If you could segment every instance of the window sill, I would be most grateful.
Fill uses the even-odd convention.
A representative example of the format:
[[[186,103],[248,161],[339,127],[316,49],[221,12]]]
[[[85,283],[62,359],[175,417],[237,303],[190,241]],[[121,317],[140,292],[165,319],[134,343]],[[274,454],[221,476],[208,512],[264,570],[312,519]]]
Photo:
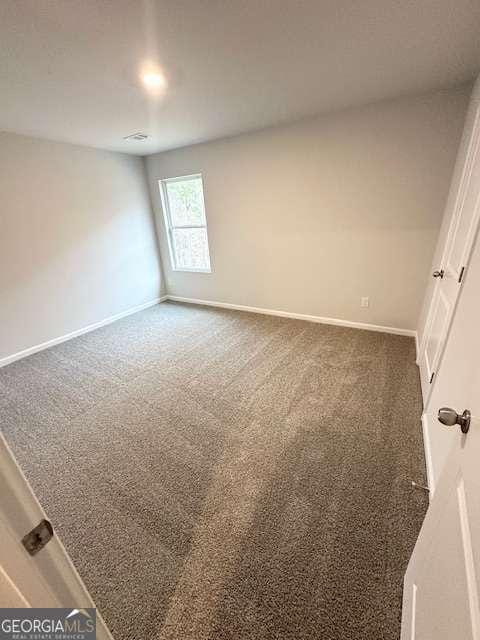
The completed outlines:
[[[213,270],[209,269],[200,269],[190,268],[192,269],[184,268],[173,268],[172,271],[177,272],[185,272],[198,273],[202,273],[211,274]]]

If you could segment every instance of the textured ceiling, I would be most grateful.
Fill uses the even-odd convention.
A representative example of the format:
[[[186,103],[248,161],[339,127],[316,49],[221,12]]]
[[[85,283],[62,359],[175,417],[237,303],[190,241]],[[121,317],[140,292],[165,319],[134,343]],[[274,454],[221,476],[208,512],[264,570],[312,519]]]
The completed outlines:
[[[472,79],[480,69],[480,0],[55,0],[0,0],[0,129],[131,153],[145,154],[255,129],[317,113],[457,84]],[[162,65],[170,86],[161,99],[150,97],[138,82],[139,67],[147,60]],[[138,130],[152,136],[145,142],[125,141],[121,138]]]

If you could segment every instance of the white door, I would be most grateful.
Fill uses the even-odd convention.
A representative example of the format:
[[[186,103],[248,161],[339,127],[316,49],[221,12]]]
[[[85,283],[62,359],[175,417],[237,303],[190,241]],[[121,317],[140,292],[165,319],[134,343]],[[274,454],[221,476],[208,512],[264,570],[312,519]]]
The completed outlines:
[[[0,434],[0,587],[0,607],[64,607],[91,608],[95,605],[56,534],[34,555],[30,555],[22,542],[23,537],[43,520],[47,518],[2,435]],[[102,640],[114,640],[97,609],[97,639]]]
[[[480,245],[477,241],[444,353],[441,370],[427,410],[427,416],[431,434],[437,431],[448,436],[448,444],[435,491],[405,576],[401,640],[480,640],[479,580],[480,574],[480,303]],[[472,415],[468,434],[463,434],[459,425],[445,426],[437,420],[438,412],[442,405],[449,405],[460,414],[468,408]]]
[[[435,268],[431,276],[436,278],[436,284],[432,297],[418,356],[424,405],[427,404],[431,389],[439,372],[443,351],[459,293],[466,274],[471,250],[479,220],[480,200],[480,77],[473,91],[462,144],[457,161],[462,167],[459,173],[459,180],[452,182],[451,193],[448,199],[447,208],[453,207],[452,214],[447,210],[445,215],[449,216],[451,220],[441,261]]]

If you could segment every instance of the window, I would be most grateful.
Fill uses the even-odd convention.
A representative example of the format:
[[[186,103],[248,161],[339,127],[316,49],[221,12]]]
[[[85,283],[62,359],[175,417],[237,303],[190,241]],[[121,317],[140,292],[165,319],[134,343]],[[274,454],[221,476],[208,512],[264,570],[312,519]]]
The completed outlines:
[[[160,180],[160,189],[167,233],[172,266],[173,270],[188,271],[211,272],[202,178],[200,174],[168,179]]]

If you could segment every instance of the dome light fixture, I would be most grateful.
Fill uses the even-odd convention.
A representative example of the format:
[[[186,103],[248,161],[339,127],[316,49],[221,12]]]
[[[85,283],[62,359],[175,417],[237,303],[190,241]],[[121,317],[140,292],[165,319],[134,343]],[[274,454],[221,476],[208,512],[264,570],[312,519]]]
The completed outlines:
[[[168,83],[165,75],[159,67],[152,63],[148,62],[141,67],[139,76],[142,84],[149,93],[153,95],[161,95],[167,87]]]

